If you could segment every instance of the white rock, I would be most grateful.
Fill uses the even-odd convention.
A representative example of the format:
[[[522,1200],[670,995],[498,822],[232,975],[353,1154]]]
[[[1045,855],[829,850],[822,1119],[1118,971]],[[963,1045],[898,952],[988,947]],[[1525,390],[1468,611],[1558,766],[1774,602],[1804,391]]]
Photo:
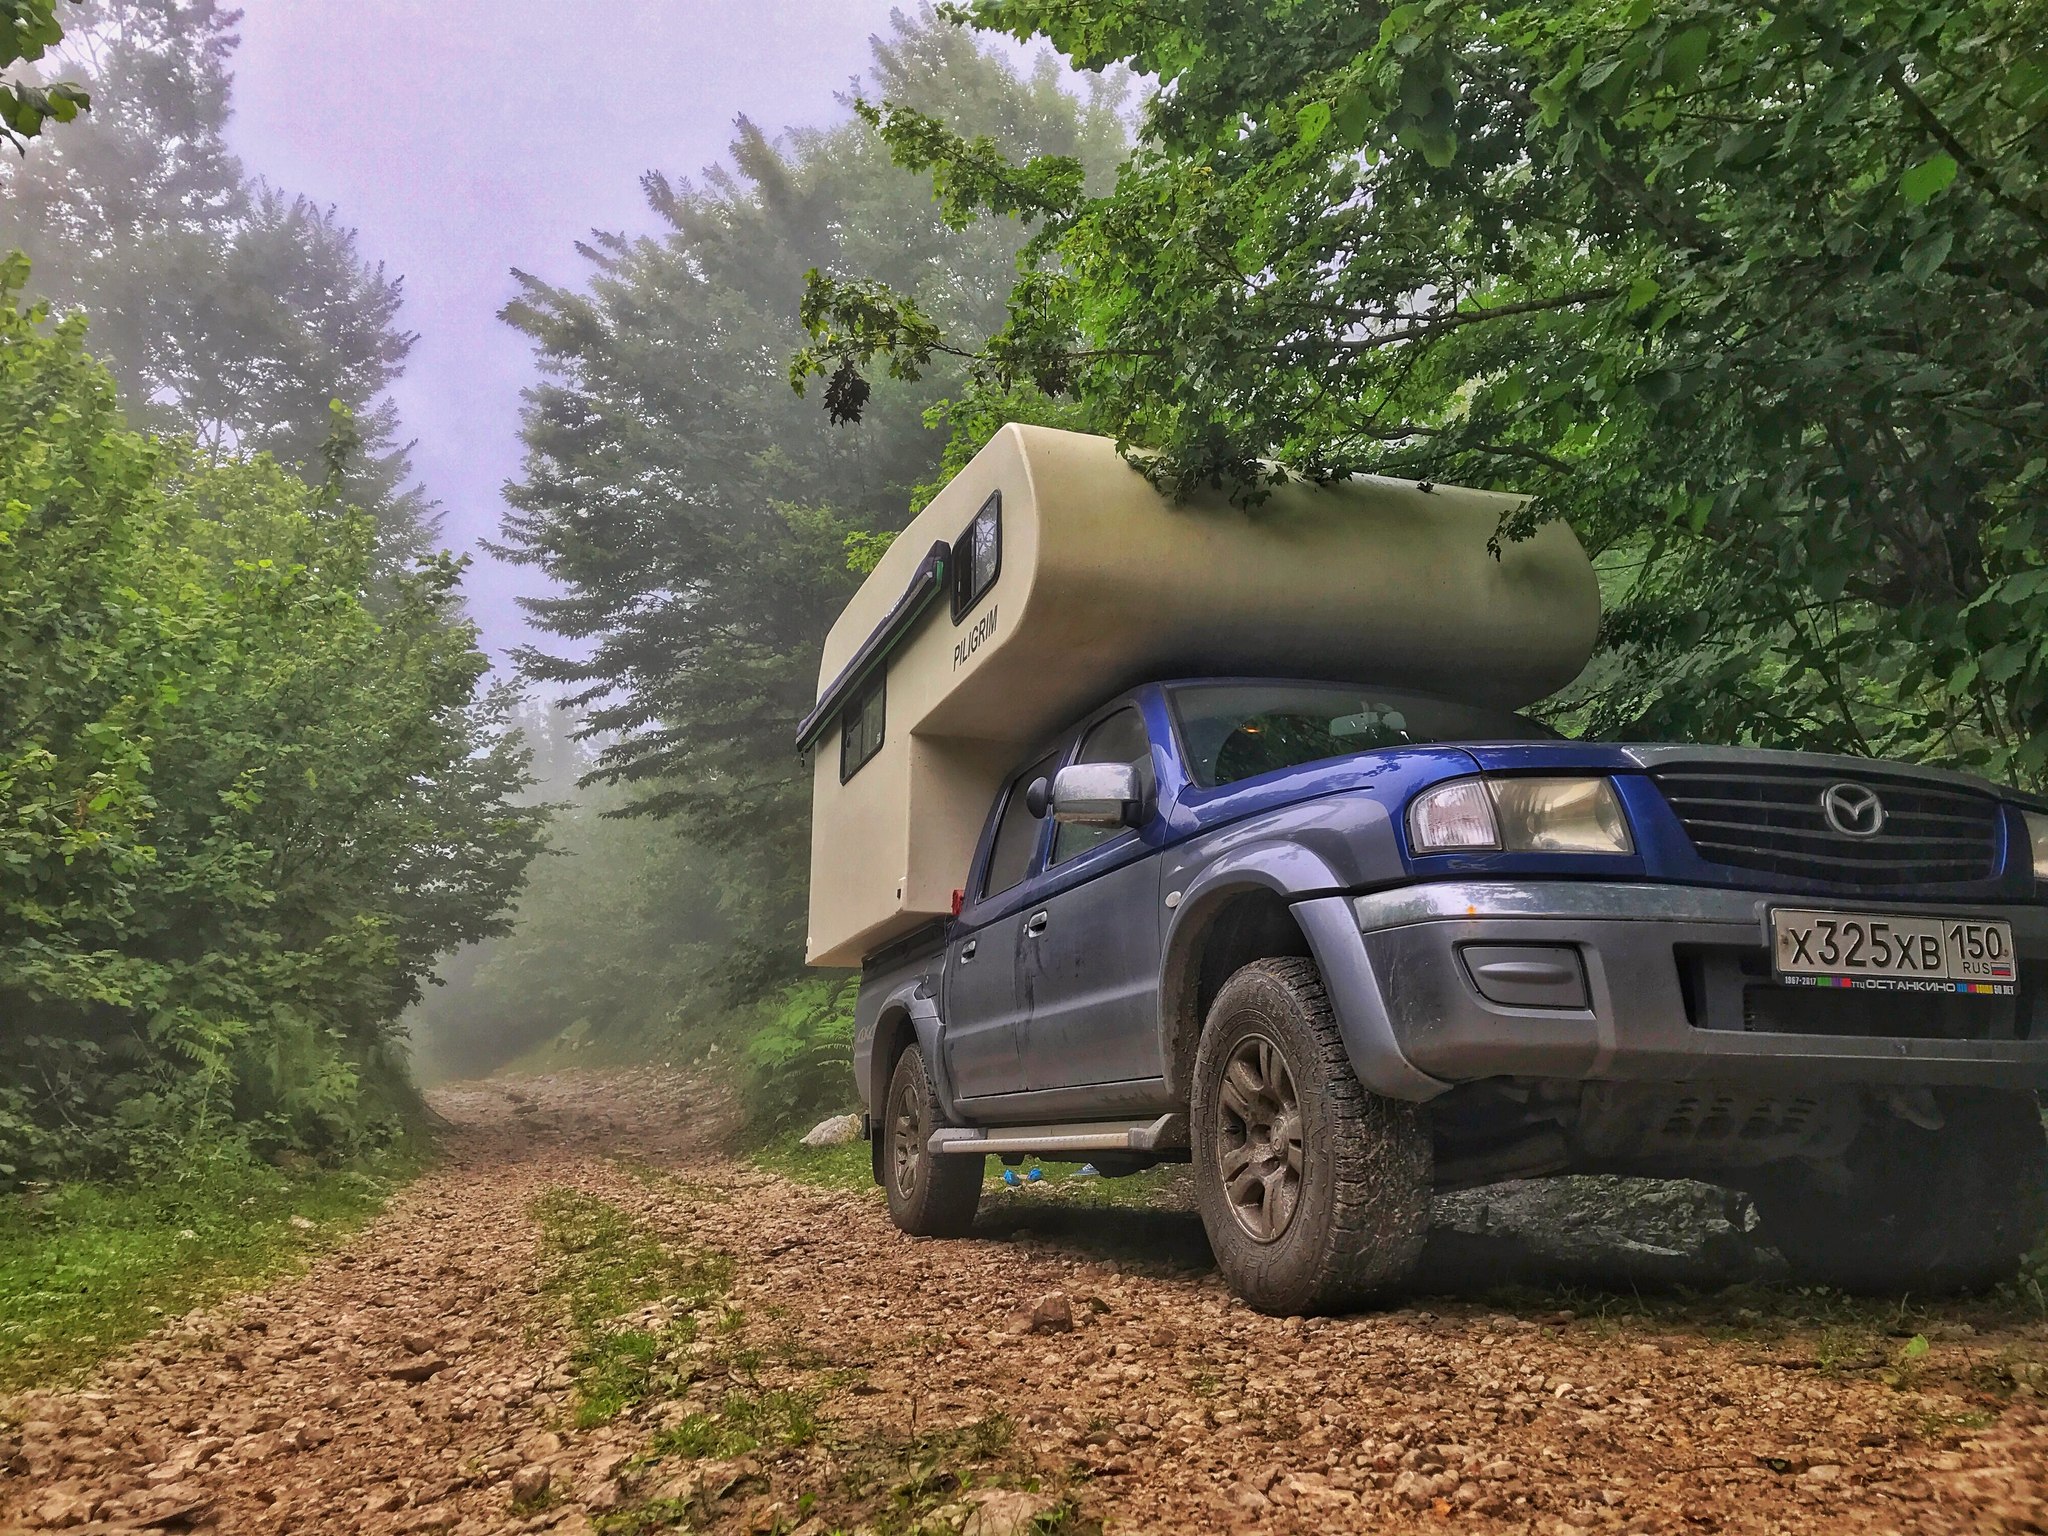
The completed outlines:
[[[857,1115],[847,1114],[832,1117],[820,1122],[802,1138],[802,1145],[811,1148],[831,1147],[849,1144],[859,1139],[860,1121]]]
[[[1037,1495],[1015,1491],[986,1491],[969,1496],[976,1506],[963,1523],[961,1536],[1029,1536],[1038,1518],[1051,1507],[1050,1501]]]

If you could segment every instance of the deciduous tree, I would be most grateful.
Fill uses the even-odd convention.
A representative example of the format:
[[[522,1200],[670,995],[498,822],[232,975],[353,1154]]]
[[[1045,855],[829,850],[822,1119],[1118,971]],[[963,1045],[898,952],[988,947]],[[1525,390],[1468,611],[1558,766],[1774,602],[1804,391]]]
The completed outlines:
[[[1082,68],[1122,62],[1157,79],[1137,146],[1106,194],[1084,189],[1067,163],[1000,156],[904,100],[868,110],[902,162],[929,171],[956,214],[1009,210],[1036,225],[1001,327],[969,331],[851,262],[820,274],[805,303],[814,341],[797,362],[851,399],[879,366],[905,377],[970,361],[985,392],[1027,383],[1084,401],[1170,489],[1217,483],[1252,501],[1278,466],[1316,478],[1371,471],[1530,490],[1534,517],[1565,514],[1604,551],[1611,598],[1606,654],[1575,702],[1595,727],[1940,757],[2040,783],[2048,768],[2048,200],[2048,13],[2037,0],[1886,0],[1746,6],[1722,0],[1538,0],[1148,4],[1131,0],[972,0],[960,9],[977,24],[1052,42]]]

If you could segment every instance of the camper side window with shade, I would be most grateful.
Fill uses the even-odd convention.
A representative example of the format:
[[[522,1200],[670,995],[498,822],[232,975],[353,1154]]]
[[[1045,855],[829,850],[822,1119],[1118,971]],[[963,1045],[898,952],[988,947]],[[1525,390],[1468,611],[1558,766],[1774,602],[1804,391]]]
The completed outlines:
[[[1001,554],[1001,493],[997,490],[989,496],[953,547],[953,584],[952,617],[956,623],[968,613],[993,584],[999,571]]]
[[[843,783],[875,756],[883,743],[885,715],[886,673],[878,673],[862,693],[849,700],[842,718],[842,732],[840,778]]]

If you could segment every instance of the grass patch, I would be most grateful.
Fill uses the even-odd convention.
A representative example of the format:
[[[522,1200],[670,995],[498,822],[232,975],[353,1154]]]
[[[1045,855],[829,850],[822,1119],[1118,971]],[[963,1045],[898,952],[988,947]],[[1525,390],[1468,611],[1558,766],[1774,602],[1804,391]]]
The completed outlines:
[[[649,1398],[678,1390],[689,1378],[683,1352],[696,1336],[699,1313],[721,1306],[730,1284],[731,1263],[723,1254],[671,1246],[652,1230],[608,1202],[572,1190],[555,1189],[535,1200],[530,1213],[540,1229],[542,1257],[549,1269],[542,1288],[565,1312],[578,1337],[569,1357],[575,1392],[575,1423],[582,1428],[592,1427]],[[667,1315],[648,1324],[620,1322],[624,1316],[658,1301]]]
[[[1192,1171],[1188,1165],[1168,1163],[1122,1177],[1078,1177],[1085,1164],[1028,1160],[1015,1171],[1024,1179],[1033,1167],[1044,1169],[1044,1179],[1004,1190],[1020,1197],[1046,1199],[1082,1207],[1118,1209],[1192,1209]],[[1000,1183],[1002,1165],[992,1163],[989,1182]]]
[[[680,1499],[659,1499],[645,1502],[596,1518],[594,1529],[602,1536],[651,1536],[655,1531],[687,1531],[693,1510],[692,1501]]]
[[[755,1166],[801,1183],[818,1187],[859,1192],[877,1189],[872,1175],[869,1144],[858,1141],[837,1147],[805,1148],[797,1135],[791,1134],[762,1145],[751,1154]]]
[[[255,1162],[223,1161],[190,1176],[134,1185],[66,1184],[36,1196],[0,1199],[0,1391],[52,1382],[75,1375],[161,1325],[165,1319],[292,1268],[361,1224],[426,1162],[421,1148],[408,1145],[358,1169],[289,1174]]]
[[[980,1473],[1006,1454],[1014,1440],[1014,1424],[999,1412],[959,1427],[916,1435],[905,1441],[872,1441],[851,1456],[840,1477],[847,1497],[870,1506],[873,1528],[883,1536],[912,1529],[922,1515],[973,1485]]]
[[[816,1394],[785,1390],[729,1393],[717,1411],[692,1414],[656,1435],[649,1449],[655,1457],[678,1456],[690,1459],[735,1457],[766,1446],[793,1447],[813,1443],[819,1431]]]

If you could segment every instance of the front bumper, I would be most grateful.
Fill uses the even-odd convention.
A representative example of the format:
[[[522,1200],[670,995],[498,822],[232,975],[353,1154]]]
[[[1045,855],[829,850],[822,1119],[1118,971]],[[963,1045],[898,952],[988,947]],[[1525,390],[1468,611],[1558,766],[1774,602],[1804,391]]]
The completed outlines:
[[[1607,1081],[1733,1079],[1943,1086],[2048,1087],[2048,906],[1954,908],[1955,913],[2010,922],[2021,963],[2018,999],[1929,998],[1944,1023],[1925,1034],[1898,1032],[1899,1009],[1892,994],[1830,993],[1804,1014],[1768,981],[1768,912],[1776,905],[1817,905],[1875,913],[1943,913],[1935,904],[1793,901],[1781,895],[1652,884],[1555,881],[1429,883],[1351,898],[1378,1004],[1405,1065],[1443,1084],[1497,1076]],[[1583,1007],[1517,1007],[1483,997],[1465,957],[1470,946],[1563,946],[1576,953],[1585,973]],[[1895,1033],[1858,1033],[1853,1000],[1885,996]],[[1784,1018],[1826,1017],[1826,1032],[1783,1029]]]

